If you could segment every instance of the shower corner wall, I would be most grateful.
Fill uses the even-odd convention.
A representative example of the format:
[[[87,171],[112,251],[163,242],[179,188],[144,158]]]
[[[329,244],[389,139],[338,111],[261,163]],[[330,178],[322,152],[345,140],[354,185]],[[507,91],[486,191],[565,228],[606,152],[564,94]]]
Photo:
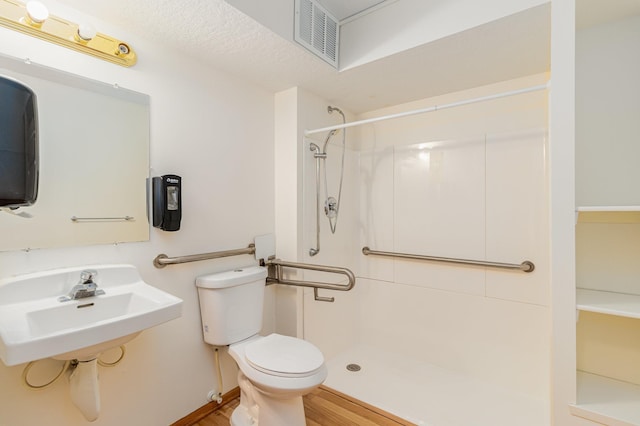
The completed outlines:
[[[327,158],[321,161],[321,188],[319,224],[319,242],[316,238],[316,161],[309,147],[310,143],[322,144],[328,134],[313,135],[308,138],[301,138],[302,144],[301,179],[303,187],[302,203],[299,207],[302,214],[302,239],[301,262],[344,267],[351,269],[358,276],[357,263],[359,252],[357,245],[359,239],[358,152],[353,149],[357,131],[353,129],[339,130],[329,141],[326,148]],[[352,321],[353,291],[345,292],[319,290],[319,295],[336,298],[333,303],[315,301],[313,289],[305,289],[303,300],[304,337],[322,349],[326,360],[345,350],[358,337]],[[339,116],[327,113],[328,101],[308,92],[301,92],[300,101],[300,131],[333,125],[342,123]],[[343,186],[334,234],[330,230],[329,221],[324,212],[324,201],[327,195],[324,189],[326,172],[326,184],[329,189],[328,195],[338,198],[341,170],[342,141],[343,131],[345,138],[345,152]],[[344,277],[308,271],[304,276],[309,279],[345,284]],[[309,249],[319,246],[320,251],[311,257]],[[353,119],[353,115],[345,110],[347,120]]]
[[[304,130],[328,126],[341,123],[335,114],[329,116],[327,109],[329,102],[301,88],[295,87],[276,94],[275,100],[276,216],[276,250],[278,257],[295,261],[345,267],[355,271],[354,245],[357,240],[356,205],[350,200],[358,200],[352,187],[342,193],[343,200],[335,234],[331,234],[326,217],[321,214],[321,250],[316,256],[310,256],[309,249],[316,246],[315,189],[315,160],[310,149],[311,141],[321,146],[326,134],[304,137]],[[317,342],[307,336],[304,308],[318,304],[328,304],[314,301],[312,289],[280,286],[277,299],[276,332],[306,338],[321,347],[326,356],[332,350],[325,350],[331,341]],[[356,156],[348,149],[345,161],[345,182],[356,182],[354,174],[358,169]],[[310,271],[299,271],[295,277],[299,279],[316,279],[332,282],[336,277]],[[327,148],[331,173],[332,167],[340,165],[336,141],[331,141]],[[345,293],[319,290],[322,296],[335,296],[337,300]],[[329,185],[336,188],[338,183],[329,175]],[[346,110],[347,119],[352,118]]]

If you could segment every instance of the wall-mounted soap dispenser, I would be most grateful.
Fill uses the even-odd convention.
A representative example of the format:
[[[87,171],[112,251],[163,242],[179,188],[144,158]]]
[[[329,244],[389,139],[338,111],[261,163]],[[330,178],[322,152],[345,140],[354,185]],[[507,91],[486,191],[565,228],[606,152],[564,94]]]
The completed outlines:
[[[180,225],[182,213],[181,200],[181,177],[176,175],[165,175],[158,177],[153,177],[152,182],[153,206],[153,226],[161,229],[165,231],[176,231],[180,229]]]

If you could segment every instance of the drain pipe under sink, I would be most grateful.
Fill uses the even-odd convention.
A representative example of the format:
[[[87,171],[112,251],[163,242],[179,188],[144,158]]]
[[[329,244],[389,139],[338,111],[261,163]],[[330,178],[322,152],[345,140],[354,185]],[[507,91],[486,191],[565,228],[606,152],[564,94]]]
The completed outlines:
[[[70,395],[73,402],[88,421],[93,422],[98,418],[100,411],[100,395],[98,381],[97,358],[85,360],[79,360],[69,378],[70,388]]]

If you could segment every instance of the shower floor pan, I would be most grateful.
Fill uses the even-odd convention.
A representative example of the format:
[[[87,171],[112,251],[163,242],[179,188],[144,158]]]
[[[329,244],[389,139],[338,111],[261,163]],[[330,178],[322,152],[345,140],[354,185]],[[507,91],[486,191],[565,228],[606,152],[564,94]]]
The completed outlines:
[[[527,395],[474,379],[464,375],[429,364],[416,362],[400,355],[363,346],[356,346],[328,360],[329,374],[324,384],[329,387],[393,414],[417,425],[440,426],[541,426],[549,424],[549,413],[546,401],[533,399]],[[361,367],[359,371],[352,371],[346,367],[355,364]]]

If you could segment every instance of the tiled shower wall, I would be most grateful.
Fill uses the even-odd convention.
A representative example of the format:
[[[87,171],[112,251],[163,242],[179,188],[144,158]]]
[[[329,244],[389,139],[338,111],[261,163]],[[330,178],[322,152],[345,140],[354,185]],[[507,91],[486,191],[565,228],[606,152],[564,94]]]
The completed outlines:
[[[412,359],[450,369],[542,399],[548,393],[549,323],[549,300],[546,143],[546,93],[542,91],[418,116],[381,122],[358,129],[356,141],[350,139],[349,165],[358,169],[358,175],[348,181],[347,193],[353,196],[344,201],[343,229],[330,236],[324,228],[321,238],[331,248],[332,260],[353,267],[358,277],[356,288],[348,293],[334,293],[335,304],[316,302],[308,292],[304,300],[304,337],[319,345],[329,359],[355,343],[399,351]],[[531,260],[537,266],[533,274],[480,268],[363,256],[360,251],[364,245],[377,250],[513,263]],[[546,76],[532,77],[377,111],[360,118],[387,114],[539,84]],[[305,173],[305,193],[313,194],[312,176]],[[305,222],[314,208],[305,198]],[[328,163],[329,173],[336,173],[336,163]],[[345,207],[357,199],[358,206]]]

